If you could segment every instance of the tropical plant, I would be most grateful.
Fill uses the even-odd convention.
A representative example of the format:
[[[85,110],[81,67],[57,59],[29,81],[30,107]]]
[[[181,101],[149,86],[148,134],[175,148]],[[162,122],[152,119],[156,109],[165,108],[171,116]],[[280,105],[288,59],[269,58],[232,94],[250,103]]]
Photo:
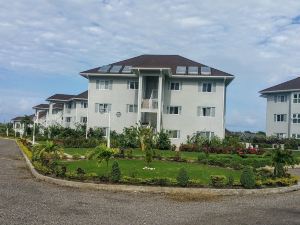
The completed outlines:
[[[170,150],[171,148],[171,142],[169,137],[167,133],[163,130],[159,132],[156,139],[156,147],[161,150]]]
[[[30,125],[34,123],[33,122],[30,116],[25,115],[21,121],[21,124],[25,125],[24,126],[24,132],[25,136],[30,135],[32,130],[31,131]]]
[[[98,161],[98,165],[99,164],[103,161],[107,162],[106,163],[107,168],[108,168],[108,164],[110,159],[111,159],[115,152],[113,149],[109,148],[104,144],[100,144],[100,145],[95,148],[95,149],[88,153],[87,158],[90,159],[94,159]]]
[[[63,149],[52,141],[47,141],[43,144],[40,144],[34,145],[33,149],[33,153],[32,160],[35,161],[42,161],[42,163],[47,164],[51,161],[54,160],[56,160],[62,157],[63,155]]]
[[[137,134],[140,145],[141,150],[144,152],[145,152],[145,159],[148,166],[152,161],[153,157],[153,129],[149,126],[138,126],[137,129]]]
[[[287,174],[285,166],[292,166],[296,164],[297,162],[292,153],[292,151],[288,150],[275,149],[272,154],[271,159],[272,157],[272,164],[274,168],[274,176],[277,177],[285,177]]]

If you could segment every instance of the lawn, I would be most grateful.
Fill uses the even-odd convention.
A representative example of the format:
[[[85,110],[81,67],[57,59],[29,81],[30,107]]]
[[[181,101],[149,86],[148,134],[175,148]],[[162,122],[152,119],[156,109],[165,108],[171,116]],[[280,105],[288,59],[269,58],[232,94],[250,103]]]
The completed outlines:
[[[182,163],[177,162],[155,161],[151,162],[151,167],[155,168],[155,170],[143,170],[146,164],[143,160],[135,160],[117,159],[121,169],[122,176],[130,176],[134,173],[136,178],[171,178],[176,179],[178,171],[183,166],[187,171],[190,178],[191,179],[197,180],[204,185],[209,185],[210,175],[224,175],[226,176],[233,175],[234,178],[238,183],[241,171],[226,168],[216,167],[205,165],[200,164]],[[104,175],[111,170],[112,160],[109,163],[108,170],[106,166],[106,163],[102,162],[98,168],[97,162],[93,160],[80,160],[78,161],[62,161],[61,163],[65,164],[67,168],[67,171],[74,171],[79,167],[83,169],[87,173],[95,172],[99,175]]]

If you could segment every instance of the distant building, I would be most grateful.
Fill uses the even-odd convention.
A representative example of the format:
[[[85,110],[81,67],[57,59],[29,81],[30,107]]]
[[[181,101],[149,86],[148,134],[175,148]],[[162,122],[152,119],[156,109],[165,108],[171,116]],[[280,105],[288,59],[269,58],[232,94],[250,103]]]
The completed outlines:
[[[262,97],[267,99],[266,127],[266,136],[276,136],[280,138],[295,138],[300,139],[300,77],[294,79],[271,87],[260,91]]]

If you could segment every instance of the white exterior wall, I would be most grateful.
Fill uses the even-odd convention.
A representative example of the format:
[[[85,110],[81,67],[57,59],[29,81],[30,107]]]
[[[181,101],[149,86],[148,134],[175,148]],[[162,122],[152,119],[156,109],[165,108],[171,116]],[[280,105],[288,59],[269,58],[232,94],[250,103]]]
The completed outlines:
[[[63,115],[63,110],[58,110],[60,111],[56,114],[52,114],[53,105],[56,103],[50,102],[49,103],[49,111],[47,117],[47,126],[56,125],[63,125],[63,119],[62,121]]]
[[[134,80],[138,81],[138,78],[131,78],[109,77],[89,77],[89,99],[88,116],[88,127],[94,128],[97,127],[108,127],[108,114],[95,113],[95,103],[106,103],[111,104],[111,130],[114,130],[118,132],[122,132],[124,127],[129,127],[136,124],[137,120],[137,113],[127,113],[127,104],[137,104],[138,98],[138,90],[133,90],[127,89],[127,80]],[[112,90],[96,90],[96,79],[112,80]],[[120,117],[115,116],[117,112],[121,113]]]
[[[81,108],[81,102],[87,102],[87,100],[72,100],[72,101],[64,103],[63,118],[63,126],[65,127],[76,128],[77,125],[80,124],[81,117],[87,117],[87,108]],[[71,121],[70,123],[66,122],[66,117],[71,117]],[[71,109],[67,108],[67,106],[70,102],[72,103],[72,107]]]
[[[225,132],[224,122],[225,106],[226,90],[224,78],[213,79],[195,78],[176,78],[182,85],[182,89],[178,91],[168,90],[168,83],[171,78],[167,78],[163,81],[162,102],[162,124],[161,128],[167,130],[180,130],[180,138],[176,139],[171,139],[172,143],[178,145],[185,142],[187,135],[191,135],[199,131],[210,131],[220,138],[224,138]],[[106,103],[111,104],[111,129],[121,133],[124,127],[128,127],[133,126],[137,123],[138,113],[127,113],[127,104],[134,104],[138,105],[138,90],[133,90],[127,89],[127,84],[128,80],[133,80],[138,81],[138,78],[91,76],[89,78],[89,90],[88,127],[92,128],[101,127],[108,127],[108,114],[95,113],[95,103]],[[197,115],[197,106],[215,107],[215,117],[201,117]],[[203,92],[199,91],[199,81],[209,81],[216,82],[216,92]],[[112,80],[112,90],[96,90],[96,79],[105,80]],[[170,105],[173,106],[181,106],[182,110],[181,115],[172,115],[166,113],[166,107]],[[115,116],[117,112],[121,113],[120,117]]]
[[[267,101],[266,125],[266,132],[267,136],[276,136],[276,134],[280,133],[284,133],[286,138],[291,138],[293,134],[299,134],[300,136],[300,124],[298,123],[293,123],[292,118],[293,114],[300,114],[300,103],[293,103],[293,97],[294,93],[300,93],[298,92],[290,92],[288,93],[278,93],[268,94],[266,95]],[[274,119],[274,114],[286,114],[287,116],[287,121],[283,122],[275,122]],[[285,102],[275,102],[273,97],[277,95],[286,95],[287,97],[287,101]]]
[[[168,83],[171,79],[167,79],[164,86],[164,98],[163,125],[163,129],[168,130],[180,130],[180,139],[171,139],[173,143],[177,145],[186,141],[187,135],[192,135],[198,131],[205,131],[214,132],[215,135],[223,139],[225,134],[224,119],[224,98],[225,88],[223,80],[211,80],[212,82],[216,82],[216,92],[203,92],[199,91],[199,82],[205,80],[201,79],[173,79],[171,80],[181,82],[182,89],[178,91],[176,90],[168,90]],[[215,117],[205,117],[197,115],[197,106],[211,107],[215,107]],[[168,105],[175,106],[181,106],[182,108],[181,115],[166,114]]]

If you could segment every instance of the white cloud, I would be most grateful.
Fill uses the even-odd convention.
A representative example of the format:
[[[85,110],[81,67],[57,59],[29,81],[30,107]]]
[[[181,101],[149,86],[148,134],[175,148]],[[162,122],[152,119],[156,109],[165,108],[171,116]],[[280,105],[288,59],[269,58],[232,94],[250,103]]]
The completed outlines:
[[[32,86],[24,85],[23,92],[35,85],[43,85],[43,78],[50,76],[55,77],[68,85],[70,77],[77,77],[80,71],[137,55],[149,53],[158,54],[179,54],[234,74],[236,78],[229,87],[227,116],[228,125],[236,129],[240,126],[260,129],[264,129],[264,99],[259,98],[258,91],[263,88],[299,75],[300,47],[299,37],[300,27],[293,18],[299,17],[300,7],[300,2],[296,0],[263,1],[259,0],[247,1],[216,1],[208,2],[193,0],[187,1],[183,0],[141,1],[121,0],[102,1],[94,0],[39,1],[30,0],[26,1],[3,1],[0,10],[0,74],[1,80],[0,89],[5,86],[6,76],[14,75],[16,80],[21,79],[34,79]],[[237,112],[233,110],[238,110],[240,114],[239,120],[234,121],[229,118]],[[11,113],[16,109],[12,103],[6,102],[6,108],[12,108]],[[254,105],[261,105],[257,114],[252,113]],[[53,88],[49,84],[48,89]]]

